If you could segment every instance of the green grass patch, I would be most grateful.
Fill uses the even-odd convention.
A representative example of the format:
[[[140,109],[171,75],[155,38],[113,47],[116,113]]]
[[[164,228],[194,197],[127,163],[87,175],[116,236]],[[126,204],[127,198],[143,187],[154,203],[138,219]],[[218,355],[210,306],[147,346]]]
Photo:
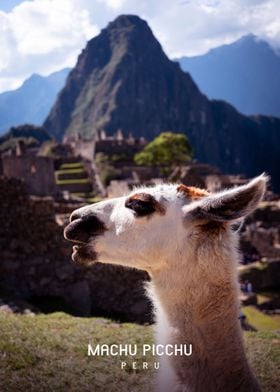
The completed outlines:
[[[84,166],[82,162],[76,162],[72,163],[67,163],[60,165],[59,170],[72,169],[84,168]]]
[[[129,358],[129,364],[125,370],[120,370],[120,363],[126,357],[87,357],[87,343],[94,345],[98,343],[105,344],[137,344],[152,343],[152,328],[129,324],[117,324],[101,318],[81,318],[69,316],[62,313],[57,313],[49,315],[40,315],[33,317],[21,315],[6,315],[0,314],[0,391],[7,391],[69,391],[121,391],[148,391],[146,384],[149,382],[152,370],[133,370],[131,364],[132,358]],[[133,359],[142,363],[143,359],[139,353]],[[152,357],[147,357],[143,360],[152,361]]]
[[[0,390],[4,392],[46,391],[95,392],[153,392],[151,385],[153,369],[141,370],[140,365],[144,359],[151,364],[154,359],[150,357],[142,358],[140,353],[133,358],[126,358],[128,365],[125,371],[120,369],[120,362],[125,357],[87,357],[87,344],[138,344],[138,348],[145,343],[153,343],[153,328],[149,326],[141,326],[133,324],[118,324],[102,318],[84,318],[74,317],[61,313],[55,313],[48,315],[39,315],[32,317],[24,315],[11,315],[0,313]],[[278,387],[280,354],[279,341],[279,335],[272,333],[259,332],[245,334],[245,340],[247,355],[261,383],[264,392],[276,392]],[[132,370],[132,360],[137,362],[140,367],[136,370]]]
[[[87,184],[92,182],[88,179],[90,178],[83,178],[81,179],[74,179],[60,180],[56,180],[56,184],[59,185],[77,184]]]
[[[65,174],[70,174],[85,173],[85,174],[87,173],[84,169],[84,167],[80,167],[80,168],[69,169],[65,169],[61,170],[60,169],[55,172],[57,176],[58,175]]]
[[[246,353],[250,363],[252,364],[254,371],[261,385],[263,392],[278,392],[279,390],[280,366],[279,368],[280,360],[280,343],[279,334],[275,334],[270,332],[247,332],[245,335],[245,343]]]
[[[243,307],[243,311],[248,320],[249,324],[256,328],[257,330],[266,331],[280,331],[280,316],[278,315],[267,315],[257,309],[256,307],[252,306],[246,306],[248,307]]]

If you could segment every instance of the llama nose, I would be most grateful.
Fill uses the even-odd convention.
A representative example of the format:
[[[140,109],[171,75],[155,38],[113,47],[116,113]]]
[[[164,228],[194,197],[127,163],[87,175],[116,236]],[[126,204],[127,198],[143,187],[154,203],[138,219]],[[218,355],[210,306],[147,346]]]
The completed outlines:
[[[106,229],[104,224],[98,217],[93,214],[89,214],[81,216],[78,212],[74,212],[70,218],[70,224],[65,228],[64,232],[64,236],[67,240],[78,243],[87,243],[92,237],[103,234]]]
[[[78,211],[74,211],[70,216],[70,223],[77,219],[81,218],[81,215]]]

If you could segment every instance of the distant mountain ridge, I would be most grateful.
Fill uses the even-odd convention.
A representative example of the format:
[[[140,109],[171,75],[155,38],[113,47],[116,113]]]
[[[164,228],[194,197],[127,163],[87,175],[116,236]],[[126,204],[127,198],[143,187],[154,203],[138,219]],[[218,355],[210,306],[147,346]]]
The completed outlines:
[[[23,83],[18,89],[6,92],[0,94],[0,134],[5,133],[11,126],[15,126],[26,123],[41,124],[48,114],[56,98],[57,93],[61,90],[65,82],[67,76],[70,70],[69,68],[65,68],[65,69],[55,72],[46,77],[36,74],[34,74]]]
[[[183,57],[178,59],[183,70],[189,72],[200,89],[204,93],[211,99],[223,99],[235,106],[241,112],[248,115],[260,114],[265,115],[280,116],[280,56],[270,47],[268,43],[251,34],[246,36],[231,44],[218,47],[203,55],[192,57]]]
[[[223,101],[210,101],[201,93],[189,74],[182,71],[178,63],[169,60],[146,22],[134,15],[122,15],[112,22],[96,37],[90,40],[78,58],[77,64],[68,76],[66,83],[44,124],[45,129],[56,138],[61,139],[66,135],[79,134],[86,138],[92,138],[98,130],[105,129],[110,136],[120,128],[127,135],[131,133],[137,137],[144,136],[150,139],[164,131],[182,132],[188,135],[197,159],[217,166],[225,173],[243,173],[250,177],[265,171],[271,173],[275,189],[280,190],[280,181],[277,165],[279,158],[279,141],[280,119],[268,117],[247,117],[239,113],[235,108]]]

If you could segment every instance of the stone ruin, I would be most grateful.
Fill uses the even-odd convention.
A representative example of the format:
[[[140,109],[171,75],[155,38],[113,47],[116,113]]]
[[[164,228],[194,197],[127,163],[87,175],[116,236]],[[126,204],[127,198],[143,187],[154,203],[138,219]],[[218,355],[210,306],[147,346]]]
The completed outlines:
[[[54,171],[54,160],[48,157],[37,156],[37,151],[26,151],[23,144],[19,142],[15,152],[11,152],[0,157],[1,163],[1,171],[4,176],[10,178],[16,178],[22,180],[26,183],[27,191],[31,194],[41,196],[56,196],[59,192],[55,182]]]
[[[0,297],[21,299],[40,306],[45,303],[54,304],[52,310],[68,310],[74,314],[85,316],[95,315],[106,316],[126,321],[133,321],[144,323],[152,320],[150,303],[144,294],[143,284],[148,278],[146,273],[136,270],[108,265],[96,264],[90,267],[83,267],[75,265],[71,260],[71,246],[63,237],[63,228],[61,216],[57,211],[63,211],[68,216],[77,205],[61,206],[48,197],[41,198],[34,196],[29,196],[22,181],[15,179],[0,178],[0,246],[1,250],[0,267]]]
[[[94,141],[86,141],[79,138],[68,139],[64,144],[58,144],[54,141],[47,141],[37,148],[25,146],[21,141],[17,142],[16,148],[6,151],[0,155],[0,174],[8,178],[16,178],[25,182],[28,194],[40,196],[51,196],[55,198],[72,197],[70,193],[90,193],[104,197],[106,192],[100,180],[93,160],[94,148]],[[70,176],[66,173],[57,173],[62,164],[80,163],[81,173],[75,173]]]
[[[120,128],[113,136],[108,136],[105,130],[98,131],[95,140],[95,147],[94,154],[101,152],[108,155],[115,154],[124,154],[129,153],[129,155],[133,155],[141,150],[147,145],[148,141],[143,137],[137,138],[133,137],[131,133],[126,138]]]

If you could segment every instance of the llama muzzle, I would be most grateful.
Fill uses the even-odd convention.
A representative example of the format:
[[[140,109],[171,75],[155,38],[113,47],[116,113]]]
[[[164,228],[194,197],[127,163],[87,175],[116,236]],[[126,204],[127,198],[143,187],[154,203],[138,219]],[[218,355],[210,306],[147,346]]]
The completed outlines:
[[[91,214],[80,217],[74,212],[71,216],[69,225],[65,227],[64,234],[64,238],[76,244],[84,244],[88,243],[90,239],[96,236],[103,234],[106,229],[104,223],[98,218],[95,215]]]

